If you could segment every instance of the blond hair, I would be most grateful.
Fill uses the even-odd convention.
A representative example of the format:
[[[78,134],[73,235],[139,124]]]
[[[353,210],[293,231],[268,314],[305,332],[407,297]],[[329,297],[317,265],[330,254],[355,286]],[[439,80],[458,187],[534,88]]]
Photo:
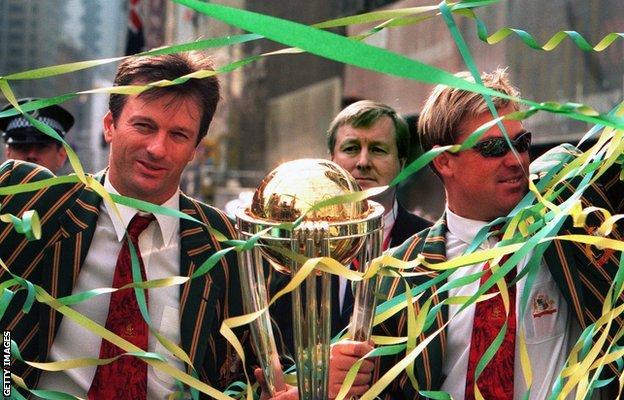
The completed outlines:
[[[446,145],[455,144],[459,135],[462,125],[467,118],[474,118],[488,111],[488,106],[482,94],[472,92],[443,85],[439,85],[434,88],[426,101],[418,121],[418,131],[423,150],[428,151],[436,145]],[[510,96],[519,97],[519,90],[510,84],[507,69],[499,68],[490,73],[482,73],[481,80],[485,86]],[[510,105],[516,110],[519,110],[519,104],[509,100],[493,96],[492,101],[498,111]],[[454,74],[474,83],[474,79],[468,71]]]

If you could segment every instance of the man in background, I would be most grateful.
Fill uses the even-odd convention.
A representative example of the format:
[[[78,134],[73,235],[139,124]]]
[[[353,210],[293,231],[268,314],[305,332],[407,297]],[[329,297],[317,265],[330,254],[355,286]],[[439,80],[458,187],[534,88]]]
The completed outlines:
[[[0,118],[0,131],[2,131],[2,137],[6,145],[6,158],[26,161],[38,164],[49,169],[52,173],[57,173],[65,164],[67,157],[66,151],[60,142],[38,130],[21,114]],[[64,138],[74,124],[74,118],[67,110],[57,104],[36,110],[30,114],[33,118],[48,125]],[[20,105],[36,100],[36,98],[25,98],[18,101]],[[2,108],[2,112],[13,107],[9,104]]]
[[[400,172],[407,162],[409,151],[409,132],[406,122],[391,108],[383,104],[367,100],[363,100],[349,105],[337,115],[330,125],[327,134],[328,149],[332,160],[345,169],[354,177],[363,190],[388,185]],[[384,218],[383,248],[399,245],[409,237],[431,225],[429,221],[410,213],[398,203],[396,196],[396,187],[393,186],[373,198],[385,208]],[[329,396],[332,400],[337,394],[351,366],[361,357],[373,348],[367,343],[342,340],[331,347],[329,381]],[[347,279],[332,275],[331,337],[335,336],[349,324],[353,309],[353,292]],[[285,347],[294,355],[294,350],[290,299],[279,299],[272,309],[272,315],[281,331]],[[366,360],[359,371],[351,388],[351,395],[361,395],[368,389],[373,368],[371,360]],[[292,389],[275,397],[276,400],[288,400],[297,398],[297,389]],[[256,370],[256,377],[262,381],[261,373]],[[262,399],[269,399],[266,395]]]
[[[368,100],[362,100],[351,104],[342,110],[331,123],[327,133],[327,146],[332,160],[345,169],[354,177],[363,190],[390,184],[406,165],[410,151],[410,138],[407,123],[390,107],[384,104]],[[430,226],[430,222],[408,211],[397,201],[396,186],[392,186],[383,192],[371,198],[381,204],[385,210],[384,215],[383,250],[397,246],[414,234]],[[352,290],[347,290],[347,279],[341,278],[332,283],[340,288],[334,292],[335,298],[332,304],[339,305],[338,312],[334,312],[332,324],[332,334],[335,334],[347,325],[352,312],[353,302]]]

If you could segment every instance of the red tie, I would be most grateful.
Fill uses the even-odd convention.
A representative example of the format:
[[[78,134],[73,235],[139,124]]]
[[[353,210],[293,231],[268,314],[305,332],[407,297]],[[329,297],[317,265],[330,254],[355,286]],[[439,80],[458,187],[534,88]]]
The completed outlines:
[[[105,365],[98,366],[88,394],[89,400],[110,399],[146,399],[147,393],[147,364],[141,359],[131,356],[123,356],[115,361]],[[133,287],[111,293],[109,311],[105,326],[109,330],[144,350],[148,348],[148,327],[140,312]],[[118,288],[132,282],[131,259],[128,243],[124,238],[123,244],[118,256],[113,279],[113,287]],[[127,233],[137,253],[141,270],[142,280],[146,279],[145,270],[138,246],[138,236],[154,219],[154,215],[142,216],[136,214],[131,221],[127,229]],[[120,348],[103,339],[101,343],[99,359],[110,358],[125,352]]]
[[[477,364],[487,349],[498,334],[507,318],[508,322],[507,329],[502,343],[494,356],[480,375],[478,381],[479,389],[485,400],[513,400],[516,321],[515,302],[516,304],[515,285],[509,288],[510,311],[507,317],[501,295],[478,303],[476,305],[470,349],[466,382],[465,399],[470,400],[475,399],[474,388],[474,376]],[[484,264],[484,269],[489,270],[481,277],[481,286],[491,275],[489,262]],[[507,283],[515,278],[515,268],[505,276]],[[498,286],[494,285],[486,293],[498,292]],[[510,255],[505,255],[498,264],[502,266]]]

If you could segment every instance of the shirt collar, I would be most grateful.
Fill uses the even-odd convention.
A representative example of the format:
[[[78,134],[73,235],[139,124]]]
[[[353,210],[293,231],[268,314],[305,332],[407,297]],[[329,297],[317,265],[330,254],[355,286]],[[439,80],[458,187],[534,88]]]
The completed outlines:
[[[464,243],[469,244],[473,241],[476,236],[481,229],[489,223],[485,221],[475,220],[462,217],[452,212],[447,206],[445,211],[447,220],[447,227],[448,231]],[[488,241],[484,241],[481,247],[486,247]]]
[[[396,220],[396,216],[398,211],[398,204],[395,199],[392,210],[383,214],[383,235],[384,239],[387,238],[390,233],[391,232]]]
[[[125,235],[127,227],[134,216],[138,212],[137,209],[124,205],[116,203],[117,208],[122,219],[120,220],[110,204],[104,202],[107,211],[111,218],[118,240],[121,241]],[[179,218],[171,216],[156,213],[154,214],[162,242],[166,247],[170,244],[179,228]],[[179,204],[180,190],[178,189],[175,194],[160,206],[179,210]],[[104,187],[109,193],[116,194],[120,194],[113,186],[110,181],[108,175],[105,175]]]

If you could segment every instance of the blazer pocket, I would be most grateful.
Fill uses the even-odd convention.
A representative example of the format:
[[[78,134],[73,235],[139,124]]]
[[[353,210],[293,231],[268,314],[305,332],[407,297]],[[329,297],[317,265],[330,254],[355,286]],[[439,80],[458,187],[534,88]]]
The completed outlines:
[[[524,326],[526,334],[526,340],[527,344],[534,344],[550,340],[564,334],[566,330],[567,320],[569,318],[567,305],[554,280],[550,280],[534,283],[528,301],[524,316]]]

